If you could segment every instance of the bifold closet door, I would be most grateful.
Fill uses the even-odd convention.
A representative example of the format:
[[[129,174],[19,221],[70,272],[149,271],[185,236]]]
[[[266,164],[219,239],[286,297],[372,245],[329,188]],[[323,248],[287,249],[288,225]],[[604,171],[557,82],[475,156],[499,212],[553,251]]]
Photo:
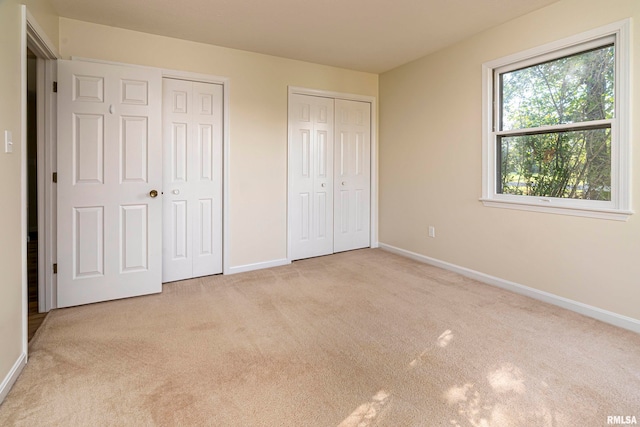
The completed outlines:
[[[291,94],[289,98],[289,220],[291,259],[295,260],[361,248],[370,247],[371,183],[371,103],[296,94]]]
[[[163,267],[162,282],[168,282],[213,274],[222,273],[222,180],[223,90],[221,85],[163,78]]]
[[[334,99],[293,94],[289,97],[289,120],[290,130],[289,153],[289,211],[291,254],[293,259],[300,259],[333,253],[333,158],[334,136]]]
[[[58,60],[58,136],[57,140],[58,170],[57,196],[58,250],[57,307],[64,307],[161,292],[161,259],[162,205],[160,194],[162,185],[161,154],[161,75],[159,70],[79,61]]]
[[[366,102],[335,99],[335,117],[334,208],[334,252],[338,252],[362,248],[370,246],[370,208],[371,178],[370,164],[371,116],[371,104]]]

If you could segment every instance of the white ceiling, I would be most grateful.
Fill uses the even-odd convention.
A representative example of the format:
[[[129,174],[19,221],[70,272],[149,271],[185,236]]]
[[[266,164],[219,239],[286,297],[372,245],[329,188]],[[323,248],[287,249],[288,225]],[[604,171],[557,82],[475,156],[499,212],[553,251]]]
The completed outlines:
[[[51,0],[60,16],[139,31],[300,60],[375,73],[383,72],[416,59],[484,30],[550,4],[559,0]]]

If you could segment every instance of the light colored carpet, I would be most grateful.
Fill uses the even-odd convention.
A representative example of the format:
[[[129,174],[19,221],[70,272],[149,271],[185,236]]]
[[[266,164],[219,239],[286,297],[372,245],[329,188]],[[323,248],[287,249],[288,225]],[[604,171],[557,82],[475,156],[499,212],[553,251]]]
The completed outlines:
[[[208,277],[166,285],[163,294],[52,311],[30,345],[30,361],[0,410],[0,426],[42,426],[182,425],[239,426],[509,426],[605,426],[609,415],[640,416],[640,335],[379,250],[368,249],[296,262],[290,266],[229,276]]]

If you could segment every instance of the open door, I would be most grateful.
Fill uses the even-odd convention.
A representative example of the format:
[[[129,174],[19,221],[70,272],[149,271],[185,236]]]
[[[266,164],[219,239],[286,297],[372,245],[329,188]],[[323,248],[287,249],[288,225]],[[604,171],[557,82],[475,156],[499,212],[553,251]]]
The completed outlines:
[[[64,307],[161,292],[162,258],[162,161],[161,104],[162,83],[160,70],[111,65],[81,61],[60,61],[58,68],[58,307]]]

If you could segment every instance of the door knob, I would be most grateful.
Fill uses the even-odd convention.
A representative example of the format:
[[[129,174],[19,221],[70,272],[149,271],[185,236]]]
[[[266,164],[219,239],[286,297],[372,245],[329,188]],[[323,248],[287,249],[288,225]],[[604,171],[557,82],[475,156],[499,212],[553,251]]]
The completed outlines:
[[[322,183],[321,186],[322,187],[326,187],[326,183]]]
[[[347,185],[346,184],[346,182],[344,181],[340,184],[343,186]]]
[[[175,189],[171,192],[175,195],[179,195],[180,193],[181,192],[177,189]]]
[[[156,190],[151,190],[149,194],[150,197],[152,198],[156,198],[158,195],[158,191]]]

